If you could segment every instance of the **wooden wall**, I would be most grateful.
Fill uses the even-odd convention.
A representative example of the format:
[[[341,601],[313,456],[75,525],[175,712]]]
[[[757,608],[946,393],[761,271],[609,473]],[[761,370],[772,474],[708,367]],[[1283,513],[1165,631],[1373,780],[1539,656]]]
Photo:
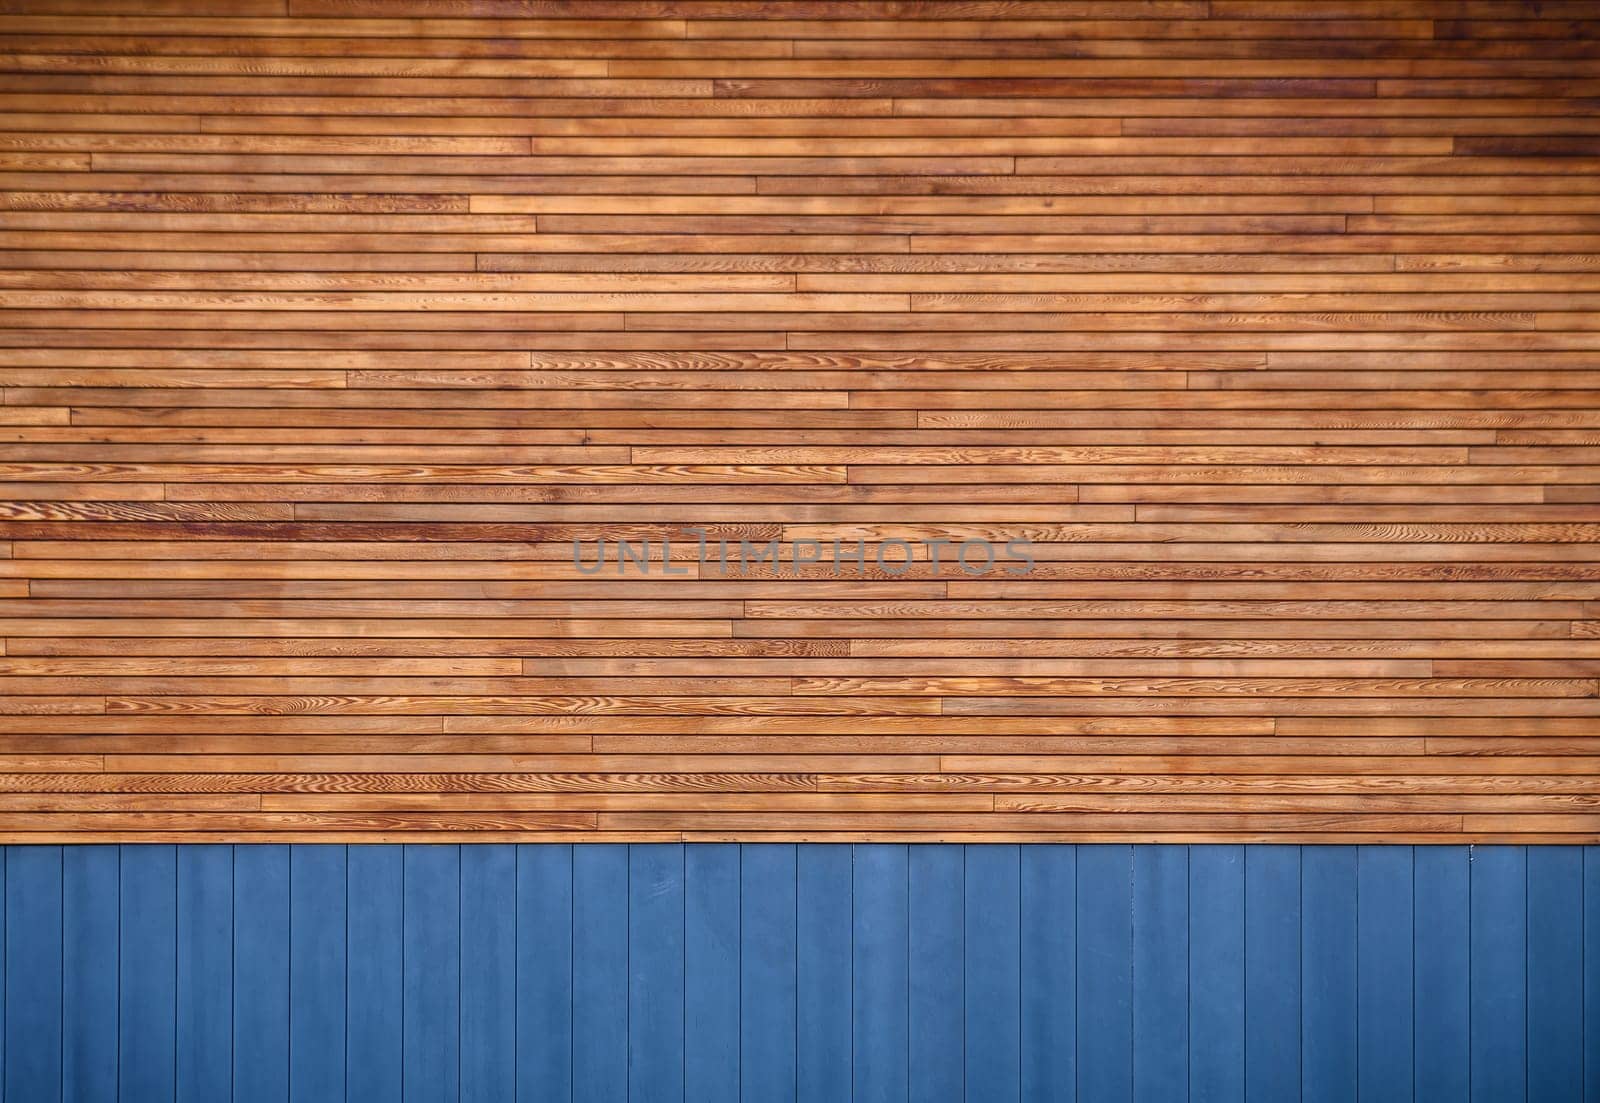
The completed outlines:
[[[1600,838],[1600,170],[1600,11],[1576,0],[936,0],[896,3],[844,0],[3,0],[0,4],[0,672],[0,836],[14,840],[201,839],[1090,839],[1591,841]],[[689,525],[735,540],[1031,540],[1032,573],[971,575],[949,561],[832,577],[833,563],[734,574],[695,561]],[[580,574],[572,541],[666,538],[687,576]]]
[[[4,896],[4,1082],[7,1101],[119,1103],[511,1103],[825,1103],[980,1100],[986,1103],[1401,1099],[1429,1103],[1576,1103],[1600,1097],[1600,847],[977,845],[648,845],[16,846],[0,849]]]

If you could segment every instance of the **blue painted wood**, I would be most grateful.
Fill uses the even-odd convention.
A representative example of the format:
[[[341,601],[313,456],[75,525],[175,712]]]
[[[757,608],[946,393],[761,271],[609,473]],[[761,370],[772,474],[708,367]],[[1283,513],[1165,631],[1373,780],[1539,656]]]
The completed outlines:
[[[933,844],[910,846],[908,856],[908,967],[909,1099],[921,1103],[961,1103],[964,1097],[964,976],[952,963],[962,959],[964,936],[964,848],[956,845]]]
[[[573,1099],[579,1103],[622,1103],[627,1097],[628,1063],[628,847],[583,844],[573,847],[572,997]]]
[[[1019,912],[1021,967],[1020,1049],[1022,1098],[1070,1101],[1077,1099],[1077,905],[1078,847],[1069,845],[1043,844],[1021,848],[1019,879]]]
[[[1188,991],[1188,851],[1181,847],[1134,847],[1133,852],[1132,939],[1132,992],[1133,1098],[1140,1103],[1160,1103],[1187,1095]]]
[[[297,845],[290,847],[290,983],[289,994],[290,1056],[289,1082],[291,1103],[314,1103],[339,1097],[345,1086],[346,1052],[344,1044],[330,1044],[330,1039],[343,1039],[347,1013],[346,999],[347,861],[347,848],[339,845]]]
[[[1018,845],[977,845],[967,847],[964,894],[966,1088],[968,1099],[982,1098],[999,1102],[1019,1099],[1021,1078],[1020,1025],[1021,985],[1020,907],[1021,903],[1020,852]]]
[[[1467,847],[1419,847],[1415,848],[1413,945],[1415,986],[1414,1037],[1414,1103],[1460,1103],[1470,1096],[1470,853]]]
[[[462,1103],[512,1103],[515,1097],[516,955],[516,909],[505,904],[515,900],[517,867],[516,850],[510,843],[460,847],[460,1070]]]
[[[63,1007],[62,1099],[81,1103],[113,1103],[117,1099],[119,879],[120,855],[116,845],[84,845],[63,847]]]
[[[6,939],[5,922],[5,909],[3,905],[5,884],[0,883],[0,1098],[5,1094],[3,1088],[7,1068],[4,1021],[7,1017],[6,976],[4,944]],[[0,879],[5,877],[9,847],[0,847]]]
[[[681,845],[643,844],[629,846],[628,927],[628,1099],[637,1103],[683,1103],[683,1087],[685,910],[684,857]]]
[[[747,1103],[783,1103],[796,1100],[796,1066],[797,932],[795,915],[797,875],[796,847],[791,844],[753,844],[742,847],[740,895],[742,943],[740,992],[741,1010],[741,1099]]]
[[[852,990],[853,946],[853,882],[856,848],[809,844],[797,847],[796,922],[796,1091],[799,1099],[847,1099],[851,1096],[853,1046],[852,1017],[839,1014],[841,993]]]
[[[177,850],[177,970],[176,993],[177,1097],[180,1103],[202,1103],[231,1097],[233,1077],[233,1031],[234,847],[227,845],[198,845]]]
[[[1584,970],[1583,985],[1583,1050],[1585,1055],[1582,1099],[1587,1103],[1600,1102],[1600,847],[1585,847],[1583,859],[1584,940],[1583,949]]]
[[[490,846],[0,847],[0,1103],[298,1100],[354,1103],[626,1100],[677,1103],[998,1100],[1593,1100],[1600,1092],[1600,848],[780,845]]]
[[[1361,846],[1357,858],[1357,1014],[1358,1098],[1364,1101],[1400,1096],[1409,1099],[1413,1081],[1413,848],[1402,846]]]
[[[1245,889],[1245,1078],[1246,1100],[1272,1101],[1297,1098],[1300,1090],[1300,896],[1301,856],[1299,847],[1273,844],[1246,848]]]
[[[1528,949],[1526,915],[1527,854],[1524,848],[1504,846],[1475,847],[1471,861],[1470,974],[1471,1099],[1476,1103],[1518,1103],[1526,1097],[1526,966]]]
[[[1191,848],[1190,867],[1189,1069],[1191,1103],[1235,1103],[1245,1098],[1245,848],[1241,846],[1212,846]]]
[[[1133,1037],[1132,1032],[1132,848],[1124,845],[1091,845],[1078,848],[1077,918],[1078,1092],[1084,1100],[1124,1103],[1132,1098]]]
[[[1357,1096],[1357,852],[1353,846],[1320,846],[1305,849],[1301,855],[1301,975],[1300,1018],[1302,1103],[1355,1103]]]
[[[458,1097],[460,1079],[460,846],[418,843],[404,847],[404,923],[402,983],[403,1099],[406,1103],[422,1103]]]
[[[5,952],[4,947],[6,937],[5,924],[5,909],[3,905],[5,884],[0,883],[0,1097],[4,1096],[4,1085],[7,1065],[5,1047],[5,1036],[4,1021],[7,1016]],[[8,851],[12,848],[0,847],[0,878],[5,878]]]
[[[234,1053],[234,1099],[240,1103],[284,1103],[288,1096],[289,848],[283,844],[235,848],[234,882],[235,940],[233,991]]]
[[[63,961],[62,928],[62,848],[58,846],[16,847],[8,864],[4,896],[5,922],[5,999],[8,1012],[5,1022],[7,1060],[4,1079],[5,1096],[10,1100],[54,1100],[61,1095]]]
[[[176,1033],[176,846],[159,845],[124,845],[120,851],[119,906],[119,1089],[122,1099],[142,1103],[166,1103],[175,1099]]]
[[[1582,1099],[1583,1065],[1583,853],[1578,847],[1547,846],[1531,848],[1526,854],[1527,872],[1527,1043],[1528,1097],[1531,1103]]]
[[[347,1017],[344,1036],[346,1053],[346,1098],[349,1103],[390,1103],[401,1098],[402,1060],[403,854],[399,845],[351,846],[347,850]]]
[[[573,846],[561,845],[522,845],[517,847],[516,901],[516,1097],[519,1103],[572,1100],[573,1094]]]
[[[909,1089],[909,855],[905,845],[869,845],[856,847],[853,892],[853,950],[854,1098],[869,1103],[885,1103],[906,1099]]]
[[[685,1032],[684,1098],[709,1103],[735,1103],[739,1098],[740,1070],[740,847],[732,843],[685,847],[685,1020],[693,1027]]]

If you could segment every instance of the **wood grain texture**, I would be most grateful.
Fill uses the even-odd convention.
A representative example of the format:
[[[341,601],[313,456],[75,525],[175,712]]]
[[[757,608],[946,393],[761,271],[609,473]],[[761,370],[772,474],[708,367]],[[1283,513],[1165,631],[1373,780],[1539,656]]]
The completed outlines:
[[[1593,4],[1488,0],[918,0],[217,0],[15,0],[0,4],[0,838],[10,841],[928,840],[1597,842],[1600,831],[1600,96]],[[956,551],[971,540],[1031,548],[1031,571],[975,570]],[[615,569],[619,541],[651,542],[650,573]],[[717,553],[776,542],[779,553],[740,570]]]

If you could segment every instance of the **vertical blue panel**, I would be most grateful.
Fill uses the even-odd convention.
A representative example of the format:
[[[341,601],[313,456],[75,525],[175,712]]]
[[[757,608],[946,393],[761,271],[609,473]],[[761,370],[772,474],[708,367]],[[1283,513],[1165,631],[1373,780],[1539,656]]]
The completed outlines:
[[[740,888],[742,937],[741,988],[741,1099],[747,1103],[782,1103],[795,1099],[796,1049],[796,848],[790,844],[754,844],[743,847]]]
[[[1251,1100],[1267,1101],[1297,1098],[1300,1090],[1300,848],[1273,844],[1246,848],[1246,982],[1245,1005],[1246,1029],[1246,1097]]]
[[[195,845],[177,849],[177,1097],[180,1103],[205,1103],[230,1097],[232,1089],[234,847],[227,845]]]
[[[568,845],[521,845],[517,847],[516,964],[516,996],[517,1098],[520,1103],[542,1103],[572,1100],[573,918],[573,848]]]
[[[379,1101],[782,1100],[1241,1100],[1583,1100],[1600,1097],[1600,852],[1596,847],[971,846],[671,846],[384,847],[216,845],[0,848],[0,980],[5,1101]]]
[[[1527,849],[1527,1038],[1528,1098],[1535,1103],[1581,1099],[1583,1072],[1583,853],[1578,847],[1538,846]]]
[[[964,849],[959,845],[932,844],[910,847],[908,858],[909,899],[908,904],[909,941],[908,960],[909,1099],[915,1103],[961,1103],[964,1096],[964,979],[961,971],[950,967],[963,956],[964,928]]]
[[[1069,1101],[1076,1099],[1077,1067],[1077,847],[1069,845],[1043,844],[1023,847],[1020,858],[1021,999],[1020,1044],[1022,1071],[1021,1087],[1023,1100],[1047,1099]]]
[[[116,846],[78,845],[63,848],[63,1047],[62,1098],[77,1103],[114,1103],[117,1097],[119,851]]]
[[[1239,845],[1192,846],[1190,860],[1190,967],[1189,971],[1190,1073],[1190,1098],[1193,1103],[1234,1103],[1244,1098],[1245,909],[1244,892],[1245,848]]]
[[[1584,850],[1584,990],[1583,1001],[1584,1103],[1600,1102],[1600,846],[1586,846]]]
[[[685,1015],[689,1027],[685,1041],[685,1098],[700,1103],[736,1103],[739,1097],[740,961],[740,902],[739,887],[740,847],[736,844],[709,844],[686,847]]]
[[[1474,1103],[1516,1103],[1526,1097],[1526,851],[1518,847],[1487,846],[1473,848],[1471,868],[1471,1097]]]
[[[402,993],[403,1058],[403,1099],[408,1103],[425,1103],[456,1098],[459,1091],[460,907],[460,846],[410,843],[404,847],[404,947]]]
[[[316,1103],[340,1099],[345,1089],[345,1047],[343,1043],[346,1015],[347,848],[341,845],[292,845],[290,852],[290,1096],[293,1103]]]
[[[517,849],[509,844],[479,844],[461,847],[460,863],[460,1096],[462,1103],[511,1103],[515,1096],[516,962],[516,911]]]
[[[572,1016],[574,1099],[580,1103],[621,1103],[627,1096],[628,930],[628,852],[625,846],[583,844],[573,847]]]
[[[11,848],[5,888],[5,1050],[8,1056],[4,1071],[5,1097],[9,1100],[55,1100],[61,1095],[63,957],[62,930],[62,848],[58,846],[20,846]]]
[[[802,845],[797,848],[797,1096],[802,1100],[850,1099],[852,1071],[852,1034],[850,1017],[840,1013],[842,996],[852,988],[852,891],[853,847],[836,845]]]
[[[1469,1097],[1469,918],[1470,914],[1469,857],[1466,847],[1415,847],[1414,896],[1415,1056],[1415,1103],[1460,1103]]]
[[[862,845],[855,848],[853,925],[854,937],[854,1099],[862,1103],[886,1103],[905,1099],[909,1091],[909,877],[907,848],[903,845]]]
[[[1526,993],[1528,958],[1528,913],[1525,908],[1529,858],[1521,847],[1473,847],[1472,854],[1472,1098],[1479,1103],[1515,1103],[1525,1097],[1528,1054],[1528,1007]]]
[[[1410,846],[1361,846],[1357,858],[1357,1004],[1359,1079],[1358,1099],[1369,1101],[1397,1094],[1408,1099],[1412,1083],[1413,996],[1412,907],[1413,858]]]
[[[628,991],[629,1053],[628,1098],[639,1103],[682,1103],[684,1097],[683,1068],[685,978],[684,973],[684,858],[681,844],[646,844],[629,846],[629,966]]]
[[[403,849],[396,845],[349,846],[347,853],[347,963],[348,995],[345,1037],[348,1103],[393,1103],[401,1097],[401,1015],[403,939]]]
[[[966,1081],[968,1098],[1001,1101],[1020,1099],[1021,1075],[1020,1034],[1021,977],[1020,854],[1017,845],[974,845],[967,848],[964,917],[965,940],[965,997]]]
[[[1158,1103],[1186,1097],[1188,1086],[1187,1050],[1188,1038],[1188,848],[1181,846],[1138,846],[1133,853],[1132,975],[1133,979],[1133,1098],[1144,1103]]]
[[[236,847],[234,891],[235,937],[233,1009],[234,1029],[234,1103],[286,1103],[288,1091],[289,859],[287,845],[257,845]]]
[[[1124,845],[1088,845],[1079,847],[1077,896],[1078,972],[1077,1003],[1079,1009],[1077,1038],[1079,1091],[1085,1101],[1116,1103],[1132,1099],[1132,848]]]
[[[3,950],[5,935],[5,908],[0,905],[0,1016],[4,1015],[5,969],[5,954]],[[0,847],[0,903],[4,900],[5,873],[10,847]],[[0,1021],[0,1095],[3,1095],[3,1088],[5,1073],[5,1031]]]
[[[1357,850],[1351,846],[1316,846],[1303,849],[1301,879],[1301,1037],[1302,1041],[1301,1096],[1303,1103],[1355,1103],[1357,1096]]]
[[[128,845],[120,848],[119,1042],[119,1088],[122,1099],[142,1103],[167,1103],[175,1098],[176,940],[176,848],[168,845]]]

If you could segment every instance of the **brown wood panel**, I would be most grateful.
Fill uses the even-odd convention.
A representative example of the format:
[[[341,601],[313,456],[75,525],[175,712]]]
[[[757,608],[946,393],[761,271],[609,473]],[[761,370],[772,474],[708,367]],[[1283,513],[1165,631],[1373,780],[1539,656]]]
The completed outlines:
[[[1600,840],[1600,93],[1593,3],[1490,0],[242,0],[14,0],[0,19],[0,841],[546,839]]]

